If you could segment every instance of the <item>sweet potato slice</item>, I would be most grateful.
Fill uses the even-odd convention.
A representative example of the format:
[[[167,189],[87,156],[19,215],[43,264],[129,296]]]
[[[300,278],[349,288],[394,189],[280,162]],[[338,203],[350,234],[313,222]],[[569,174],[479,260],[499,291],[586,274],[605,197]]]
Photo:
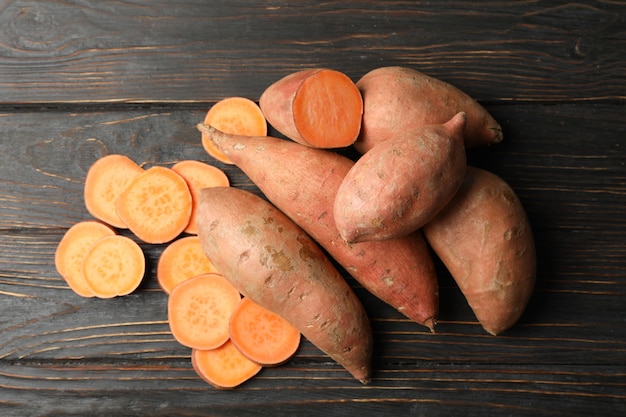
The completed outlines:
[[[82,265],[85,255],[93,243],[102,237],[115,235],[115,231],[110,227],[98,221],[86,220],[75,224],[67,230],[57,246],[55,253],[55,266],[60,275],[64,278],[69,287],[78,295],[85,297],[93,297],[94,295],[85,280],[82,269]]]
[[[229,334],[231,340],[243,354],[251,360],[264,366],[278,366],[288,361],[296,352],[300,344],[300,331],[282,317],[247,298],[243,298],[231,316],[229,327]]]
[[[221,275],[216,273],[209,273],[200,275],[184,281],[177,285],[171,292],[168,298],[168,321],[172,334],[177,341],[183,345],[192,348],[205,350],[217,348],[225,343],[229,338],[229,321],[232,314],[241,299],[239,292]]]
[[[171,169],[182,177],[187,182],[192,199],[192,209],[189,221],[183,232],[190,234],[197,234],[196,218],[197,202],[199,198],[199,191],[203,188],[215,186],[229,186],[229,180],[224,171],[217,167],[206,163],[194,160],[183,160],[174,164]]]
[[[118,198],[116,204],[116,210],[120,218],[136,236],[144,242],[156,244],[169,242],[182,233],[189,223],[192,209],[192,197],[186,182],[182,177],[170,168],[155,166],[146,170],[129,182]]]
[[[102,157],[92,164],[87,173],[84,188],[84,199],[85,205],[89,213],[97,219],[117,228],[127,228],[126,224],[122,221],[117,213],[115,205],[118,197],[127,184],[134,178],[142,173],[143,169],[128,157],[124,155],[116,154],[111,154]]]
[[[195,276],[210,273],[219,273],[211,261],[205,254],[201,246],[198,236],[194,235],[180,238],[172,242],[164,249],[159,258],[156,274],[158,282],[160,286],[166,294],[170,294],[174,287],[180,283]]]
[[[370,374],[372,351],[372,332],[367,314],[359,299],[328,258],[308,235],[280,211],[260,197],[248,191],[232,187],[213,187],[202,190],[198,214],[199,235],[205,252],[219,270],[242,294],[267,309],[281,316],[295,327],[312,343],[344,367],[359,381],[367,382]]]
[[[210,108],[205,117],[204,123],[216,126],[222,130],[234,134],[248,136],[267,135],[267,122],[263,113],[258,105],[253,101],[247,98],[234,96],[222,99],[216,103]],[[202,144],[206,152],[215,159],[226,164],[232,164],[232,162],[218,149],[213,146],[212,142],[202,136]]]
[[[262,366],[252,361],[243,355],[231,341],[227,340],[224,344],[217,348],[209,350],[192,349],[191,358],[193,368],[198,375],[205,381],[216,388],[221,389],[232,389],[242,384],[256,375],[261,371]]]
[[[131,294],[140,284],[145,274],[145,256],[140,246],[130,238],[120,235],[114,235],[100,238],[90,246],[83,259],[82,271],[86,284],[95,296],[101,298],[109,298]]]
[[[490,334],[497,335],[512,327],[523,313],[531,296],[536,281],[536,254],[532,231],[528,219],[520,201],[511,187],[497,175],[476,167],[467,167],[465,178],[461,188],[447,207],[423,228],[426,237],[434,250],[441,259],[458,285],[483,328]]]

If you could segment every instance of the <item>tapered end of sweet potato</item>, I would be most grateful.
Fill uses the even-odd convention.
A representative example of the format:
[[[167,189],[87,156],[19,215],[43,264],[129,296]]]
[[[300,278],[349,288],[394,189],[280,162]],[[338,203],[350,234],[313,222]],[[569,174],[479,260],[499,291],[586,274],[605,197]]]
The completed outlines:
[[[422,323],[425,326],[430,330],[430,332],[434,334],[435,332],[436,321],[434,318],[430,318],[428,319]]]
[[[239,136],[237,135],[231,135],[223,132],[212,126],[203,123],[199,123],[196,127],[202,134],[203,138],[218,150],[226,156],[228,156],[228,151],[224,149],[223,142],[226,136]]]
[[[494,124],[493,124],[489,127],[489,129],[492,133],[492,139],[490,143],[493,144],[501,142],[503,139],[503,132],[501,127],[494,119]]]
[[[451,133],[455,134],[462,138],[463,132],[466,125],[467,119],[467,114],[462,111],[456,114],[448,121],[443,125],[449,129]]]
[[[202,134],[207,135],[208,139],[212,141],[212,135],[213,133],[218,131],[218,130],[211,126],[203,123],[198,123],[196,126],[197,130],[201,132]]]

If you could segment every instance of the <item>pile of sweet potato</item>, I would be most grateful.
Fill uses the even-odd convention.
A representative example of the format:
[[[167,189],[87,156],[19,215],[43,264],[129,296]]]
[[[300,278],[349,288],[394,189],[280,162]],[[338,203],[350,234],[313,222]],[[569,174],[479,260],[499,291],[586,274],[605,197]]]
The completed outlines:
[[[409,318],[434,332],[439,306],[438,286],[432,253],[439,257],[458,285],[483,328],[493,336],[513,327],[525,309],[535,285],[536,257],[532,231],[519,198],[504,180],[492,173],[467,165],[466,148],[497,143],[503,139],[500,125],[479,103],[452,85],[405,67],[381,67],[368,73],[355,83],[343,73],[329,69],[313,69],[292,73],[268,87],[258,103],[268,123],[288,139],[227,133],[204,123],[197,125],[203,136],[256,184],[266,199],[232,187],[204,189],[198,208],[198,232],[204,251],[218,269],[245,296],[287,319],[306,337],[364,383],[369,378],[372,352],[372,335],[365,309],[332,263],[329,256],[365,288]],[[361,156],[352,160],[335,150],[352,146]]]

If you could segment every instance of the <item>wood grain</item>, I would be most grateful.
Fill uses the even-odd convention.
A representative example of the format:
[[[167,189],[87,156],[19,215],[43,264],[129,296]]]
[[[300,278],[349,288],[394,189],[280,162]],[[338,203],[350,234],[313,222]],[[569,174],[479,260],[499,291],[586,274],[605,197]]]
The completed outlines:
[[[48,103],[101,103],[208,102],[235,94],[257,99],[265,86],[296,69],[313,66],[333,67],[355,78],[380,65],[408,65],[455,84],[481,101],[574,101],[623,100],[626,96],[625,66],[626,20],[621,2],[501,1],[469,4],[461,1],[434,2],[396,1],[390,4],[373,1],[319,2],[234,2],[218,3],[199,0],[182,2],[144,1],[85,2],[55,0],[49,1],[4,1],[0,18],[0,80],[1,102],[16,105]]]
[[[423,2],[415,1],[282,2],[147,1],[0,0],[0,374],[0,416],[254,416],[265,413],[280,416],[359,415],[497,416],[624,415],[626,404],[626,122],[623,111],[626,100],[626,3],[615,1],[566,2],[548,1]],[[84,207],[82,188],[88,167],[103,154],[124,153],[146,168],[194,158],[223,168],[234,186],[260,193],[239,169],[213,161],[203,150],[195,127],[215,100],[236,94],[257,100],[265,86],[291,71],[313,65],[340,69],[356,79],[368,70],[383,65],[407,65],[451,82],[478,99],[503,126],[505,140],[500,144],[468,151],[468,162],[496,173],[513,185],[529,215],[537,243],[539,274],[535,293],[519,325],[497,338],[484,333],[443,265],[437,261],[442,309],[436,334],[430,334],[378,300],[345,275],[370,313],[375,337],[374,374],[370,386],[362,386],[305,339],[293,361],[268,370],[236,390],[219,392],[200,380],[191,369],[189,350],[174,341],[167,324],[166,298],[155,280],[156,263],[165,245],[143,245],[148,271],[137,293],[107,301],[76,297],[54,269],[54,251],[64,232],[75,222],[91,218]]]

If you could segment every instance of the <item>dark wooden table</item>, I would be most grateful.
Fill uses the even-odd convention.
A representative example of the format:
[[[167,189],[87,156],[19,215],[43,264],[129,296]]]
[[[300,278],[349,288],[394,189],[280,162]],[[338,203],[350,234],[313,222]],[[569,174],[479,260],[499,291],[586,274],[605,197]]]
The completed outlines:
[[[0,416],[248,416],[264,414],[276,416],[365,415],[465,416],[626,415],[626,3],[617,1],[564,2],[558,1],[330,1],[49,1],[0,1]],[[238,95],[257,100],[265,87],[291,71],[309,67],[328,67],[343,71],[355,80],[374,67],[406,65],[454,84],[481,102],[503,126],[505,141],[495,146],[468,151],[469,162],[499,174],[513,186],[526,208],[536,236],[539,270],[537,287],[527,311],[515,328],[495,338],[481,329],[449,275],[440,265],[441,312],[437,334],[429,334],[350,282],[370,313],[375,333],[374,375],[370,386],[362,386],[305,340],[291,362],[263,373],[234,391],[218,391],[199,379],[190,366],[189,351],[173,340],[166,319],[166,297],[155,281],[155,266],[163,245],[143,245],[149,266],[142,288],[130,296],[105,301],[74,296],[53,266],[55,246],[70,225],[89,218],[81,196],[86,171],[97,158],[110,153],[125,153],[143,166],[166,165],[186,158],[207,161],[225,169],[233,185],[258,192],[240,170],[213,161],[203,150],[194,126],[217,99]]]

